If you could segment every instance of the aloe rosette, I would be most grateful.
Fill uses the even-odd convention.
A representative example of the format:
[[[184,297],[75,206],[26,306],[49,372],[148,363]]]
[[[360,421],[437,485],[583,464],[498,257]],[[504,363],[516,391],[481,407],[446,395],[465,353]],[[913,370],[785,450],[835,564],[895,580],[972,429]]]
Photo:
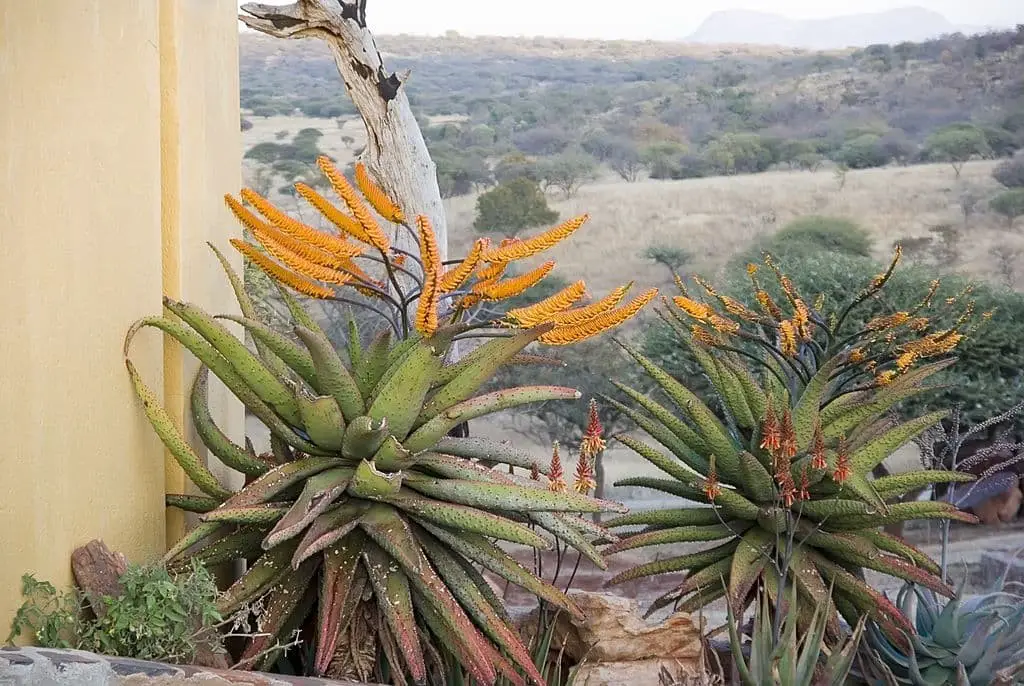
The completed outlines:
[[[274,279],[291,318],[285,329],[261,320],[239,277],[216,249],[238,299],[242,316],[213,316],[193,304],[165,299],[165,315],[143,318],[132,326],[125,343],[126,365],[146,413],[161,439],[202,495],[168,495],[168,505],[199,514],[200,522],[166,556],[172,565],[196,558],[206,565],[246,559],[248,568],[219,601],[223,615],[256,616],[259,632],[246,646],[241,663],[256,668],[269,666],[277,643],[286,643],[296,629],[314,625],[312,672],[367,679],[371,675],[339,665],[353,635],[369,625],[376,657],[396,683],[434,683],[452,654],[476,683],[545,683],[483,572],[516,585],[572,615],[580,612],[564,593],[520,564],[504,547],[507,542],[546,550],[554,539],[605,567],[591,540],[612,536],[583,515],[625,508],[575,492],[556,492],[541,480],[515,474],[516,468],[538,474],[547,472],[532,456],[504,443],[459,436],[453,430],[467,422],[529,403],[579,399],[576,389],[540,385],[483,391],[501,367],[536,357],[519,353],[532,344],[564,345],[601,333],[631,318],[655,293],[650,292],[620,307],[625,292],[570,310],[583,294],[548,299],[519,310],[506,322],[466,323],[474,306],[518,295],[542,278],[531,273],[502,279],[507,265],[546,250],[578,229],[584,216],[537,236],[492,247],[484,241],[445,271],[429,222],[420,216],[408,227],[403,212],[372,184],[364,168],[357,169],[357,183],[380,215],[419,235],[420,255],[399,252],[355,191],[328,161],[320,163],[351,212],[346,214],[307,186],[298,189],[341,233],[325,233],[293,220],[252,192],[242,193],[263,216],[262,220],[232,198],[229,205],[260,245],[232,241],[244,256]],[[191,419],[197,434],[213,457],[246,475],[246,485],[236,492],[221,485],[185,439],[127,357],[132,338],[145,327],[155,327],[175,339],[201,362],[191,393]],[[346,286],[370,301],[384,331],[366,345],[351,323],[346,350],[339,351],[289,290],[323,300],[336,300],[337,286]],[[218,378],[270,432],[272,451],[263,455],[232,442],[213,421],[206,396],[210,374]],[[451,362],[453,344],[484,329],[490,339]],[[379,253],[363,266],[385,268],[386,279],[377,282],[356,263],[367,251]],[[256,343],[254,352],[225,325],[240,324]]]
[[[644,527],[604,550],[607,555],[650,546],[707,541],[703,549],[642,564],[612,578],[612,584],[670,572],[686,572],[683,583],[654,602],[651,611],[670,605],[692,612],[724,595],[738,616],[751,603],[756,586],[777,593],[777,569],[786,569],[786,582],[795,586],[806,606],[831,604],[853,625],[865,614],[897,642],[913,629],[896,607],[865,581],[863,570],[872,570],[917,583],[945,596],[953,595],[934,561],[905,541],[879,530],[883,525],[914,519],[954,519],[973,523],[977,519],[944,502],[886,502],[928,484],[970,481],[973,476],[953,471],[924,470],[871,480],[871,471],[895,450],[947,416],[940,411],[900,422],[890,415],[899,402],[928,390],[924,381],[950,364],[947,354],[963,336],[959,331],[933,332],[912,313],[900,313],[844,333],[846,314],[883,287],[892,269],[876,278],[848,308],[828,317],[809,307],[769,259],[788,301],[787,309],[775,302],[752,274],[759,311],[704,286],[708,298],[701,302],[684,291],[664,316],[715,389],[717,404],[710,405],[638,351],[625,347],[646,372],[667,402],[620,384],[631,404],[616,403],[656,444],[627,435],[618,439],[671,478],[635,477],[617,483],[656,489],[691,502],[685,506],[630,514],[607,522],[608,527]],[[834,610],[829,623],[832,635],[840,629]]]

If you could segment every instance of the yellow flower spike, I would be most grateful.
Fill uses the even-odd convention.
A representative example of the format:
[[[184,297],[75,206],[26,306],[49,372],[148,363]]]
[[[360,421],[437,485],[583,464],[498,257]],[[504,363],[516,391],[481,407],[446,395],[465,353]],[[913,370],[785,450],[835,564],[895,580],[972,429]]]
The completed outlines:
[[[869,331],[885,331],[899,326],[909,321],[910,317],[909,312],[904,311],[900,311],[889,315],[881,315],[871,320],[865,325],[865,329]]]
[[[416,220],[419,236],[419,247],[424,269],[422,290],[419,299],[415,319],[415,328],[425,337],[430,337],[435,333],[438,327],[438,304],[440,295],[438,285],[441,260],[435,234],[429,221],[425,216],[419,215]]]
[[[760,321],[761,317],[755,312],[751,310],[738,300],[724,295],[718,295],[718,300],[721,302],[727,313],[734,315],[746,321],[755,322]]]
[[[321,155],[317,159],[317,164],[328,179],[337,194],[343,199],[355,218],[359,222],[371,245],[385,255],[390,251],[390,241],[348,180],[333,164],[326,156]]]
[[[257,209],[272,225],[296,239],[304,242],[340,257],[353,257],[361,253],[361,249],[335,236],[321,232],[314,228],[292,218],[277,208],[266,199],[251,189],[245,188],[240,193],[243,199]]]
[[[655,287],[646,291],[624,306],[596,317],[581,324],[556,327],[539,338],[540,342],[549,345],[566,345],[580,342],[605,332],[618,326],[632,318],[659,293]]]
[[[691,328],[691,335],[697,342],[710,347],[714,347],[718,345],[719,341],[711,331],[699,325],[693,325]]]
[[[718,297],[718,293],[711,284],[701,277],[695,274],[692,278],[693,278],[696,283],[702,287],[709,296],[714,297]]]
[[[383,218],[392,223],[405,223],[405,217],[401,208],[372,180],[364,163],[359,162],[355,164],[355,172],[354,176],[359,189],[370,204]]]
[[[365,244],[373,247],[371,240],[358,221],[343,212],[311,187],[299,181],[294,187],[297,193],[302,197],[336,227],[343,236],[348,235]]]
[[[350,258],[341,257],[302,241],[267,224],[261,226],[250,227],[250,231],[259,242],[265,245],[268,240],[315,264],[332,269],[339,269],[344,265],[351,262]],[[268,252],[274,252],[268,247]]]
[[[674,303],[689,316],[699,321],[706,321],[714,314],[714,310],[706,303],[700,302],[684,296],[677,296],[672,299]]]
[[[806,304],[799,298],[793,303],[795,312],[793,320],[798,334],[803,341],[810,341],[812,337],[812,333],[810,316],[810,312]]]
[[[826,297],[822,291],[817,297],[814,304],[814,309],[820,313],[824,309],[825,305]]]
[[[782,353],[786,356],[791,357],[796,357],[798,352],[796,328],[791,320],[784,320],[779,323],[780,344]]]
[[[566,239],[578,230],[590,218],[587,213],[568,220],[540,234],[488,252],[484,254],[483,260],[487,262],[509,262],[524,259],[549,249]]]
[[[561,327],[577,325],[582,324],[615,309],[621,302],[632,288],[633,281],[623,286],[617,288],[600,300],[589,305],[552,315],[547,321]]]
[[[680,276],[678,273],[673,272],[673,281],[675,285],[682,295],[687,296],[687,289]]]
[[[289,271],[259,251],[252,245],[239,239],[230,239],[231,245],[273,279],[289,287],[298,292],[317,299],[327,299],[335,295],[333,290],[299,275]]]
[[[456,266],[446,271],[442,276],[439,283],[439,289],[441,293],[448,293],[459,289],[469,278],[478,265],[482,254],[489,244],[489,240],[485,238],[476,240],[468,255]]]
[[[885,386],[889,384],[894,380],[898,373],[894,370],[887,370],[877,375],[876,380],[877,384],[881,386]]]
[[[761,308],[768,316],[777,321],[782,318],[782,313],[781,309],[775,302],[767,292],[759,288],[755,292],[755,296]]]
[[[739,332],[741,327],[738,323],[716,314],[712,314],[707,321],[710,326],[718,332],[724,334],[731,335]]]
[[[478,283],[491,282],[496,280],[502,276],[507,269],[508,263],[495,263],[483,267],[479,269],[476,275]]]
[[[314,263],[295,253],[278,243],[262,232],[253,232],[256,238],[269,254],[286,265],[292,270],[306,277],[319,281],[340,286],[348,284],[352,281],[352,275]]]
[[[518,296],[535,285],[548,275],[555,266],[555,261],[548,261],[537,268],[519,276],[510,278],[502,281],[482,283],[474,286],[473,291],[487,301],[499,301]]]
[[[904,352],[897,357],[896,364],[898,370],[905,371],[911,367],[918,358],[918,354],[912,351],[908,352]]]
[[[507,311],[507,317],[519,325],[525,327],[533,327],[541,324],[570,307],[587,293],[585,284],[582,280],[574,283],[551,296],[529,306],[514,309]]]
[[[756,275],[759,269],[758,265],[753,263],[748,263],[746,267],[746,272],[747,270],[748,275],[752,277]]]
[[[865,351],[861,348],[856,348],[850,352],[849,357],[850,362],[854,364],[858,364],[863,362],[866,358]]]

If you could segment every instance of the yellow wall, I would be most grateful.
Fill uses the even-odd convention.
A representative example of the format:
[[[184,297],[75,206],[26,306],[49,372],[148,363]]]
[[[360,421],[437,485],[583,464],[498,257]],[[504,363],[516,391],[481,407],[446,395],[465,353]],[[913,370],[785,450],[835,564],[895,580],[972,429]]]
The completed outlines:
[[[179,521],[165,522],[162,494],[181,491],[185,481],[176,467],[164,469],[164,455],[129,386],[120,350],[125,330],[135,318],[160,312],[162,293],[226,313],[235,309],[219,266],[204,243],[209,239],[224,250],[236,227],[223,207],[222,196],[240,187],[236,2],[227,0],[0,0],[0,313],[0,633],[1,640],[18,601],[20,575],[27,571],[60,584],[70,584],[69,554],[77,546],[99,537],[137,562],[154,559],[180,530]],[[131,355],[149,385],[164,392],[169,410],[180,418],[195,364],[151,329],[139,335]],[[216,385],[215,409],[222,428],[240,440],[244,426],[241,408]]]

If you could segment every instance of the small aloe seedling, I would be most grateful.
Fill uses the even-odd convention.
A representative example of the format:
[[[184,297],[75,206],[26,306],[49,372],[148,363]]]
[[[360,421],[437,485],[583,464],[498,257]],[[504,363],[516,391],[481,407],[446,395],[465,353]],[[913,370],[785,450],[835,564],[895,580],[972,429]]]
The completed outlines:
[[[744,686],[838,686],[845,683],[864,630],[865,620],[861,619],[843,645],[833,649],[823,666],[821,660],[828,614],[823,605],[816,605],[809,630],[799,638],[797,627],[800,623],[795,586],[790,586],[792,592],[777,633],[773,628],[771,603],[767,592],[762,591],[757,594],[756,611],[750,644],[749,661],[745,658],[737,620],[730,605],[728,611],[728,626],[733,660]]]

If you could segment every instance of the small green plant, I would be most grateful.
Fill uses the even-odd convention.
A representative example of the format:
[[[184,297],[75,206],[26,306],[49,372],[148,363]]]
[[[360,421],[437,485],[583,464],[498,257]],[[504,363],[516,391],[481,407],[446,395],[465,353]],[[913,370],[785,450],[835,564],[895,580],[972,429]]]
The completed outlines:
[[[1001,192],[989,201],[989,207],[995,212],[1004,217],[1007,221],[1008,228],[1012,228],[1015,222],[1019,217],[1024,216],[1024,188],[1016,188]]]
[[[854,256],[867,257],[872,255],[873,241],[871,235],[857,223],[845,218],[810,215],[795,219],[782,228],[761,246],[762,251],[770,253],[781,259],[796,251],[806,255],[820,250]]]
[[[13,619],[8,643],[27,632],[43,647],[84,650],[107,655],[176,663],[189,663],[202,647],[219,650],[219,635],[215,628],[223,621],[216,605],[218,590],[214,579],[206,569],[196,562],[184,572],[172,575],[164,565],[130,566],[119,579],[123,592],[118,597],[104,596],[102,609],[97,613],[87,609],[88,601],[78,589],[63,592],[29,574],[22,576],[22,594],[25,600]]]
[[[828,619],[828,614],[823,605],[816,604],[808,631],[800,635],[797,626],[802,624],[795,587],[791,586],[792,592],[779,622],[773,620],[769,593],[762,590],[758,594],[749,651],[749,660],[745,657],[737,619],[728,605],[728,628],[733,662],[744,686],[838,686],[845,684],[864,631],[865,619],[861,619],[843,645],[833,648],[824,665],[820,664]]]
[[[1014,676],[1024,660],[1024,596],[1004,591],[1000,582],[998,589],[980,595],[962,596],[962,585],[956,596],[943,605],[934,594],[909,582],[899,591],[897,605],[916,631],[911,638],[913,648],[909,651],[895,644],[873,625],[867,627],[865,648],[873,652],[874,666],[871,660],[866,661],[867,670],[876,669],[880,675],[862,674],[861,678],[871,685],[902,684],[914,686],[930,686],[936,684],[956,684],[960,686],[986,686],[993,683],[1018,683],[1014,681],[995,682],[997,675],[1004,678]]]

